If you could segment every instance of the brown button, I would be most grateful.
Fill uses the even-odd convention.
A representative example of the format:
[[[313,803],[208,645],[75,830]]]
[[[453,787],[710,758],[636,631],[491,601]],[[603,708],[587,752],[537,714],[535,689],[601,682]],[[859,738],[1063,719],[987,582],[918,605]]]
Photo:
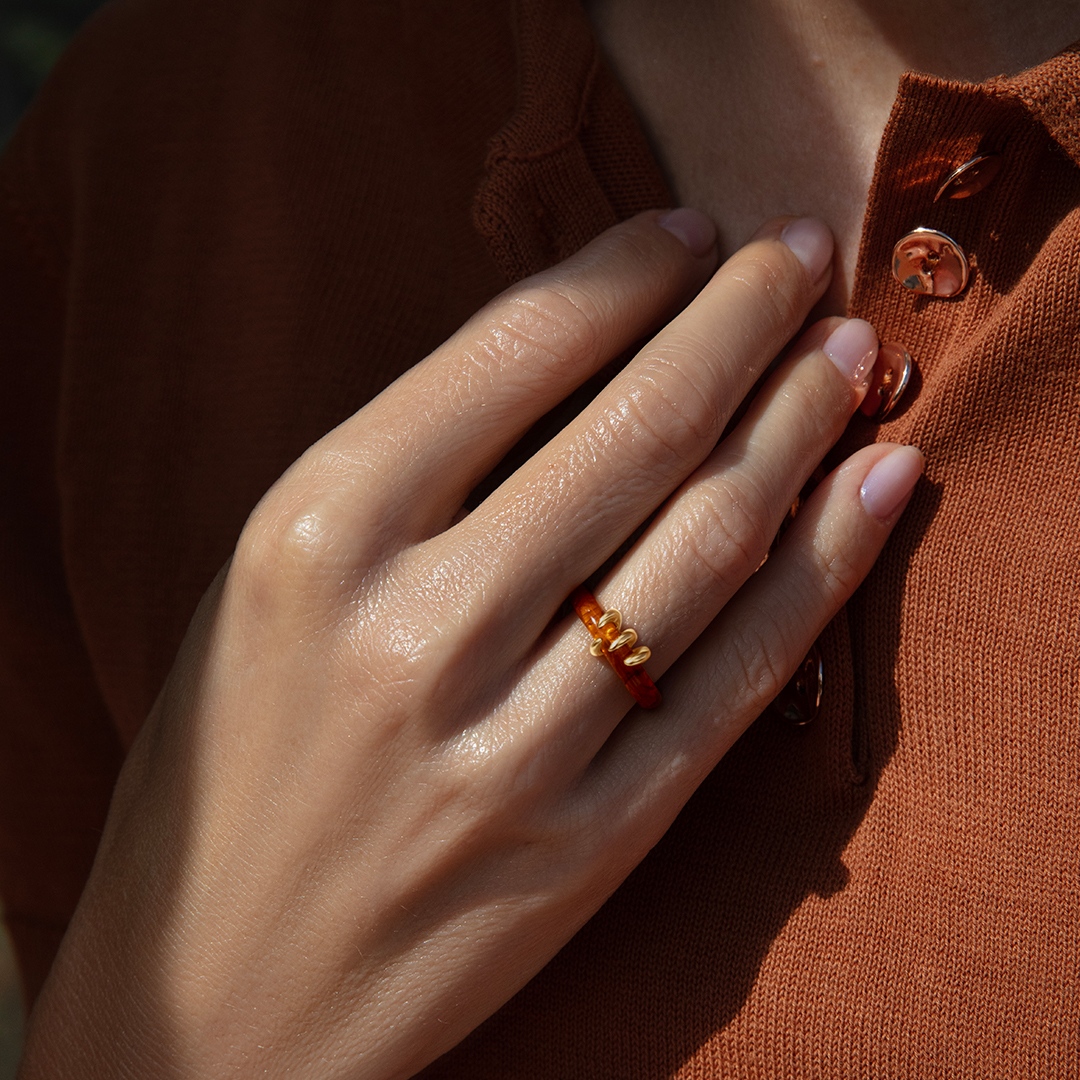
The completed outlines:
[[[798,726],[809,724],[818,714],[822,696],[824,680],[823,662],[819,648],[815,643],[791,679],[773,701],[770,707],[780,717]]]
[[[892,274],[900,284],[914,292],[942,297],[952,297],[963,290],[969,278],[969,264],[963,249],[952,238],[937,230],[920,227],[905,235],[895,246],[893,253]]]
[[[913,367],[912,358],[905,348],[897,342],[889,342],[881,345],[872,371],[869,387],[860,407],[865,415],[878,422],[882,422],[895,407],[908,385]]]
[[[975,157],[960,165],[949,174],[939,188],[934,197],[935,202],[944,197],[951,199],[962,199],[981,192],[996,178],[1004,162],[1001,154],[983,154]]]

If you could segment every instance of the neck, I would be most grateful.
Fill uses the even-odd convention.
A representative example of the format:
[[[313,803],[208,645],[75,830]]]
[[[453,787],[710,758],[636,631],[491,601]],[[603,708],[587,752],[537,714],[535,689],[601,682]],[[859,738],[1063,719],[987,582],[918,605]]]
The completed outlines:
[[[948,78],[978,81],[1023,70],[1080,37],[1080,5],[1074,0],[957,0],[913,9],[910,0],[765,0],[689,0],[661,5],[651,0],[587,0],[600,41],[636,107],[678,201],[703,208],[717,220],[724,248],[732,251],[767,217],[785,213],[812,214],[828,221],[838,238],[838,269],[824,310],[841,311],[846,307],[875,157],[903,70],[916,69]]]
[[[857,8],[870,23],[881,41],[901,60],[906,68],[950,79],[980,82],[997,75],[1014,75],[1042,61],[1080,37],[1080,9],[1074,0],[957,0],[917,10],[903,0],[828,0],[818,10],[835,10],[839,18]],[[775,0],[775,6],[798,10],[799,0]]]

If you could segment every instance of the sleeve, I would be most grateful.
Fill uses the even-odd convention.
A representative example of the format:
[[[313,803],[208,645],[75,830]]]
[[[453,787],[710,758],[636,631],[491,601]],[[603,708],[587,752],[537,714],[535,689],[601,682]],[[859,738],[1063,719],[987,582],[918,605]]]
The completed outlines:
[[[89,872],[122,755],[119,740],[102,704],[65,583],[56,466],[64,350],[64,263],[58,229],[49,229],[34,204],[39,191],[31,140],[20,133],[13,141],[0,168],[0,350],[5,388],[0,396],[2,456],[0,471],[0,894],[22,975],[25,1000],[29,1008],[46,975]]]

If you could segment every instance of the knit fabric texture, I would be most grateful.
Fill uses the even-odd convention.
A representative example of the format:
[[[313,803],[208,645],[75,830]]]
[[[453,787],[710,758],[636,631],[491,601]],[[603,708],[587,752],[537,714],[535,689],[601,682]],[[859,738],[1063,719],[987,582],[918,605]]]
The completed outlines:
[[[260,495],[302,450],[432,349],[501,288],[569,253],[616,220],[671,200],[643,137],[574,0],[287,4],[277,0],[122,0],[101,12],[64,60],[0,164],[0,330],[7,385],[0,498],[0,888],[31,998],[40,985],[84,883],[122,758],[161,685],[193,611]],[[722,761],[654,851],[589,924],[514,1000],[423,1075],[433,1080],[1067,1077],[1080,1075],[1080,532],[1080,119],[1080,52],[1073,48],[1025,75],[976,86],[905,76],[880,150],[850,309],[912,352],[918,372],[899,409],[881,427],[857,416],[836,455],[880,438],[921,446],[928,472],[872,576],[821,640],[827,676],[821,715],[804,730],[764,716]],[[972,284],[955,299],[913,296],[890,278],[892,244],[917,225],[942,229],[970,253]],[[999,179],[976,198],[932,202],[948,170],[986,148],[1006,155]]]

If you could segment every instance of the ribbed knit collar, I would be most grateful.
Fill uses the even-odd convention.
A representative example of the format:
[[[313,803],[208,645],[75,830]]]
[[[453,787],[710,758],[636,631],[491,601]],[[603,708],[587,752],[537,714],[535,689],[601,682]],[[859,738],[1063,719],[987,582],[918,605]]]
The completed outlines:
[[[577,0],[517,0],[514,7],[518,62],[518,102],[513,116],[491,142],[484,176],[475,205],[475,220],[495,259],[509,280],[517,280],[571,254],[603,229],[641,210],[669,205],[672,199],[630,104],[602,58],[586,16]]]
[[[1074,162],[1080,165],[1080,41],[1062,51],[1047,61],[1015,77],[994,79],[985,84],[988,92],[1018,99],[1062,147]]]
[[[491,142],[484,178],[475,202],[475,220],[498,265],[512,282],[571,254],[604,228],[643,209],[670,205],[673,200],[630,104],[603,59],[586,16],[577,0],[514,0],[518,64],[518,102],[512,117]],[[1010,100],[1024,107],[1055,139],[1076,164],[1080,164],[1080,42],[1022,74],[971,85],[913,73],[902,78],[897,104],[912,95],[940,105],[944,94],[958,100]]]

